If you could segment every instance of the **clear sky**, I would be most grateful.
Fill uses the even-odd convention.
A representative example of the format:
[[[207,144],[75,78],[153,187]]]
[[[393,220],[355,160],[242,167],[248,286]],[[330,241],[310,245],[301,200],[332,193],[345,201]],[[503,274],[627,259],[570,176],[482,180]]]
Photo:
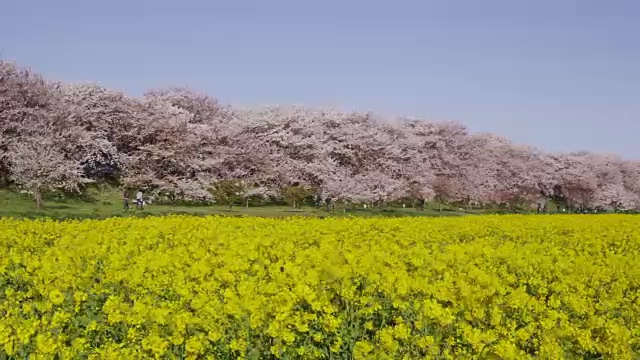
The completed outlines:
[[[147,88],[169,85],[187,85],[218,97],[221,101],[239,105],[290,104],[336,107],[345,110],[371,110],[382,114],[458,120],[476,131],[488,131],[549,150],[587,150],[613,152],[640,160],[640,0],[493,0],[387,1],[341,0],[200,1],[138,0],[81,1],[5,0],[0,8],[0,57],[29,67],[51,79],[69,81],[94,81],[138,96]]]

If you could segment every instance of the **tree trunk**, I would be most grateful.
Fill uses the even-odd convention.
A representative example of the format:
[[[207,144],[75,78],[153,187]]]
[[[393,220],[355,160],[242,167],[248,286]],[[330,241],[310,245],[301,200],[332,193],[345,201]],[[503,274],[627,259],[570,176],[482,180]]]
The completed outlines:
[[[293,200],[293,207],[295,210],[296,206],[296,200]]]
[[[231,213],[232,209],[232,205],[233,206],[230,202],[229,206],[229,210]]]
[[[42,196],[40,190],[41,189],[35,189],[34,194],[34,196],[36,204],[36,208],[37,210],[41,210],[42,208]]]
[[[439,202],[439,212],[442,212],[443,208],[442,202]]]
[[[249,206],[249,200],[247,199],[245,204],[245,208],[247,208],[248,210]]]

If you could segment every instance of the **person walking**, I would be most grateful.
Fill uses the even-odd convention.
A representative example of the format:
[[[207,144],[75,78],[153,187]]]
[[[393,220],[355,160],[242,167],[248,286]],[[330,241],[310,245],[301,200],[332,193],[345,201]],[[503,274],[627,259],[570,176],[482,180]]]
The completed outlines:
[[[129,204],[129,194],[128,190],[125,189],[123,192],[123,198],[124,206],[124,210],[128,210],[130,209]]]
[[[327,197],[325,201],[326,205],[326,211],[329,212],[331,211],[332,207],[331,208],[332,203],[332,199],[329,197]]]
[[[137,207],[139,210],[143,210],[144,209],[143,205],[143,192],[140,190],[139,190],[136,195],[136,199]]]

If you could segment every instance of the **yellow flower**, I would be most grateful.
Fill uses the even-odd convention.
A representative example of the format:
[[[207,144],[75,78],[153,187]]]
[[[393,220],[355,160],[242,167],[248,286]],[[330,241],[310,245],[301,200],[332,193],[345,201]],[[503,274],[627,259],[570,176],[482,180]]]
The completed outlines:
[[[355,343],[353,350],[353,355],[355,359],[363,359],[374,349],[373,345],[366,341],[359,341]]]
[[[168,342],[155,334],[153,334],[142,340],[143,349],[150,351],[156,356],[160,356],[164,354],[168,346]]]
[[[588,216],[483,216],[432,219],[420,218],[266,219],[174,216],[142,219],[127,218],[69,222],[0,220],[0,275],[6,283],[0,302],[0,350],[4,355],[43,358],[129,359],[174,357],[178,352],[186,358],[214,358],[224,352],[242,358],[256,355],[289,358],[324,358],[327,351],[337,355],[352,347],[354,358],[389,359],[443,358],[583,358],[585,354],[614,359],[633,359],[640,344],[640,311],[631,293],[640,286],[640,222],[632,215]]]
[[[187,340],[186,345],[186,349],[188,353],[195,354],[202,354],[205,348],[204,342],[203,341],[204,339],[200,336],[195,336],[197,337],[192,337]]]
[[[364,326],[366,330],[372,330],[374,327],[373,322],[371,321],[367,321]]]
[[[38,351],[44,354],[51,354],[55,352],[57,348],[56,342],[55,341],[51,336],[44,334],[38,334],[36,337],[36,344]]]
[[[65,299],[63,294],[58,290],[57,289],[52,291],[49,294],[49,300],[55,305],[59,305],[63,303]]]
[[[340,338],[336,338],[331,345],[330,350],[335,353],[339,352],[342,346],[342,339]]]
[[[10,339],[5,342],[4,343],[3,347],[4,351],[7,355],[12,356],[15,354],[14,341],[11,339]]]
[[[77,304],[84,302],[88,297],[89,296],[85,293],[81,291],[77,291],[75,292],[74,293],[74,299]]]
[[[214,342],[219,340],[222,336],[222,335],[223,334],[216,330],[213,330],[209,331],[207,336],[209,340]]]

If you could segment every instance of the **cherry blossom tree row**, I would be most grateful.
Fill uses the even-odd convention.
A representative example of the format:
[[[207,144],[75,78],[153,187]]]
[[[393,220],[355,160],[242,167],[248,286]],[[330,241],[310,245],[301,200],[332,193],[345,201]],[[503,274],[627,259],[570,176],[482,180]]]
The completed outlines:
[[[586,152],[552,153],[516,144],[496,135],[472,133],[463,125],[455,122],[433,122],[417,119],[379,117],[374,114],[289,106],[237,109],[221,104],[214,98],[187,88],[154,89],[136,98],[92,84],[66,84],[48,81],[29,70],[0,60],[0,177],[3,184],[18,186],[31,193],[39,204],[43,191],[81,191],[91,182],[116,184],[124,189],[143,189],[148,193],[174,200],[208,202],[221,198],[220,188],[233,188],[234,196],[247,198],[254,196],[284,197],[304,193],[291,187],[304,190],[318,199],[358,204],[396,201],[454,203],[470,206],[497,204],[508,206],[533,206],[541,201],[553,199],[574,208],[589,207],[640,208],[640,163],[624,159],[616,155]]]

